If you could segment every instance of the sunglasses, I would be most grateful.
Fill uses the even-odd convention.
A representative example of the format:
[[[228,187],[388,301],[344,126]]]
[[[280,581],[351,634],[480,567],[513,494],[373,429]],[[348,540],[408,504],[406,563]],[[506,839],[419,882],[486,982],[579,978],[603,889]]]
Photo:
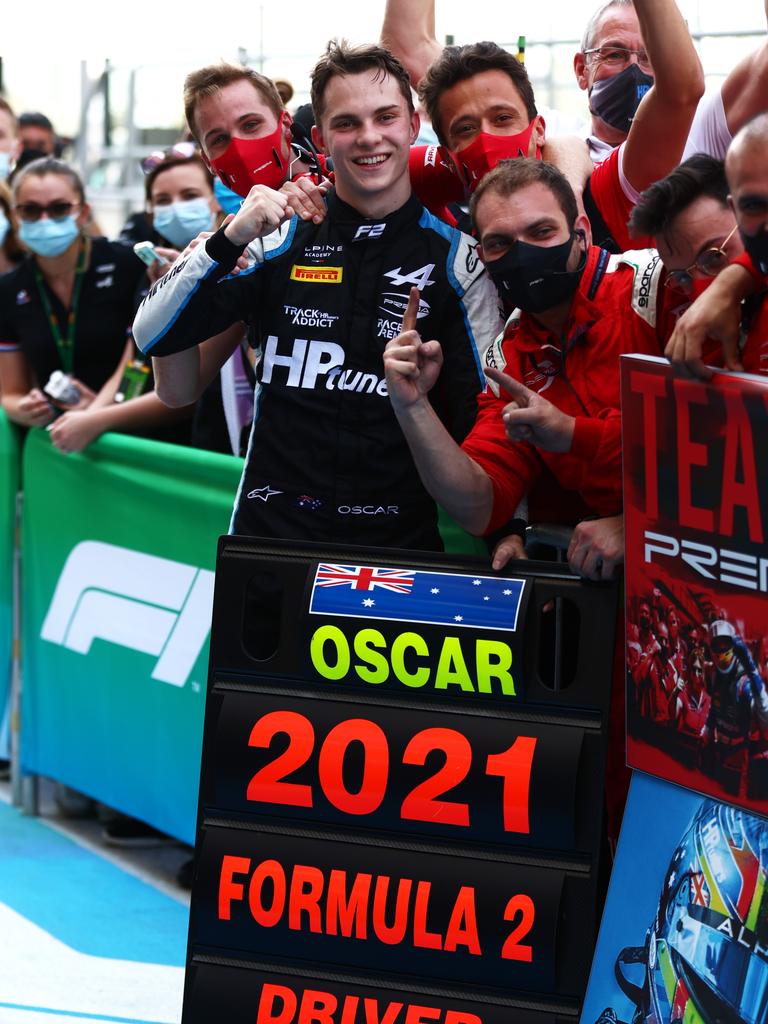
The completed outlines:
[[[50,219],[58,221],[66,219],[72,211],[82,204],[66,201],[55,201],[45,206],[33,202],[17,204],[14,208],[21,220],[31,222],[39,221],[43,215],[47,215]]]
[[[180,142],[166,149],[154,151],[140,161],[140,165],[142,170],[145,175],[149,174],[167,160],[175,158],[185,160],[189,159],[198,153],[198,148],[194,142]]]

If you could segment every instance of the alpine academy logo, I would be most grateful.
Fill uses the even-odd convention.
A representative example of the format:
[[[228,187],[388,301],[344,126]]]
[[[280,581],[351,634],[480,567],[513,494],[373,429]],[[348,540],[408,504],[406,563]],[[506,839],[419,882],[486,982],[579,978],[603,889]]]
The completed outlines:
[[[290,279],[307,283],[315,283],[338,284],[342,283],[343,267],[311,266],[293,265],[291,270]]]
[[[215,573],[186,564],[97,541],[83,541],[72,549],[61,573],[41,631],[41,639],[84,655],[88,654],[94,640],[98,639],[157,657],[151,678],[178,687],[184,686],[207,639],[210,629]]]

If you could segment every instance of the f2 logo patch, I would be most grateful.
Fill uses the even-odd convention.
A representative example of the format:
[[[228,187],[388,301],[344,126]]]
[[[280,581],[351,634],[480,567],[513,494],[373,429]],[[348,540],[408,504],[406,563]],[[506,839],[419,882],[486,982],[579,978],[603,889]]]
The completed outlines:
[[[378,224],[364,224],[359,226],[355,235],[353,241],[360,240],[366,238],[379,238],[384,233],[386,226],[385,222]]]

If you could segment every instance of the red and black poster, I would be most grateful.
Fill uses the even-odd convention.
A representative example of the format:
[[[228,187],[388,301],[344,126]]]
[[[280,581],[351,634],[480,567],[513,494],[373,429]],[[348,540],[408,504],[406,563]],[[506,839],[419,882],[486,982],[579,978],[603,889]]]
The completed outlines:
[[[768,473],[768,380],[717,371],[710,382],[683,379],[663,360],[626,356],[622,361],[622,396],[625,490],[627,650],[627,756],[630,766],[757,812],[768,814],[768,655],[766,601],[768,586]]]

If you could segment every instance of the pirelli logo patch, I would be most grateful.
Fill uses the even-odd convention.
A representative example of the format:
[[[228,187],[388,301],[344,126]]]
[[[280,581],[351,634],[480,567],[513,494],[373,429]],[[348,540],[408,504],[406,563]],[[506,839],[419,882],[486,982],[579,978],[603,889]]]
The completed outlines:
[[[342,283],[343,267],[319,266],[311,266],[293,265],[290,274],[290,278],[295,281],[334,284]]]

